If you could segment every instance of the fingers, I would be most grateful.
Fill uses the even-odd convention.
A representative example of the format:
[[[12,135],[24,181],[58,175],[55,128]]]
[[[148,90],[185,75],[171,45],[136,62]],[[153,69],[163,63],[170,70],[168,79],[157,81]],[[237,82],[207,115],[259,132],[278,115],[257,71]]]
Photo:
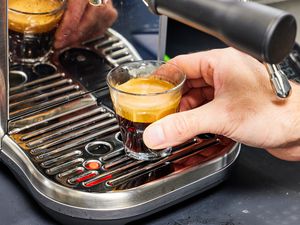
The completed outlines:
[[[213,95],[214,89],[210,87],[204,87],[200,89],[190,89],[182,98],[180,104],[180,111],[184,111],[196,108],[197,107],[204,104],[213,99],[214,93]]]
[[[56,33],[55,37],[56,41],[55,40],[54,47],[57,48],[61,48],[65,46],[67,42],[71,40],[67,40],[72,36],[72,32],[76,32],[77,28],[78,28],[81,21],[82,16],[88,4],[88,1],[69,0],[68,2],[67,9],[65,12],[63,19]]]
[[[106,5],[97,7],[89,5],[88,1],[84,0],[76,1],[78,0],[71,0],[68,2],[68,6],[62,21],[56,33],[56,40],[54,44],[54,48],[62,48],[68,45],[73,44],[77,42],[86,40],[86,39],[95,37],[96,35],[100,35],[104,33],[108,27],[110,27],[117,18],[117,11],[113,6],[110,0]]]
[[[107,27],[104,26],[105,22],[102,14],[101,16],[101,18],[97,18],[97,15],[101,14],[105,13],[104,12],[100,12],[104,10],[103,7],[97,7],[89,6],[83,16],[82,21],[77,29],[78,29],[78,34],[77,38],[81,41],[84,40],[84,37],[91,37],[97,34],[102,34],[106,28]]]
[[[169,62],[174,64],[176,65],[181,69],[182,69],[187,76],[187,78],[192,80],[201,78],[206,82],[204,83],[211,85],[212,87],[214,83],[212,74],[213,75],[214,71],[213,69],[216,62],[220,57],[216,57],[222,55],[224,50],[210,50],[212,51],[201,52],[185,55],[178,56],[169,61]]]
[[[193,88],[198,88],[207,87],[208,85],[204,80],[203,78],[198,78],[200,79],[190,79],[186,80],[185,84],[183,88],[183,93],[187,92],[188,91]]]
[[[218,105],[216,99],[198,108],[188,111],[183,111],[194,108],[214,98],[214,69],[218,62],[226,52],[228,50],[224,49],[222,50],[215,50],[204,52],[200,52],[192,54],[179,56],[171,60],[170,63],[177,66],[187,75],[188,81],[185,86],[184,95],[182,99],[180,107],[183,112],[170,115],[150,125],[144,132],[144,142],[149,148],[158,149],[164,148],[170,146],[174,146],[184,142],[198,134],[205,133],[209,133],[222,134],[224,131],[222,124],[226,122],[225,114],[220,113],[220,105]]]
[[[152,124],[148,127],[146,129],[143,136],[145,144],[150,148],[155,149],[160,149],[180,144],[190,139],[199,134],[204,133],[210,133],[221,134],[224,132],[223,125],[225,123],[226,119],[223,113],[220,113],[219,106],[221,106],[214,101],[212,101],[204,105],[195,109],[170,115]]]
[[[82,21],[79,26],[78,29],[78,39],[79,41],[83,41],[87,38],[92,38],[96,36],[96,35],[100,35],[104,33],[108,27],[110,27],[117,17],[117,11],[112,7],[108,5],[104,5],[106,6],[98,7],[88,6],[83,16]]]

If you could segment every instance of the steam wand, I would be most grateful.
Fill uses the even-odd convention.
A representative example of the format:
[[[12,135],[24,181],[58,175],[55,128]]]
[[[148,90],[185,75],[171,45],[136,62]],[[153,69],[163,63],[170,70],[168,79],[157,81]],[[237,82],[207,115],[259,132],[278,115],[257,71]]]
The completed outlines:
[[[279,98],[287,98],[291,92],[291,86],[286,75],[284,73],[276,64],[271,64],[265,63],[265,65],[270,76],[270,80],[272,85],[272,87],[276,94]]]
[[[238,0],[143,0],[153,13],[160,15],[165,15],[171,18],[207,33],[221,40],[226,44],[242,51],[254,57],[264,63],[270,75],[270,80],[273,88],[277,96],[281,98],[285,98],[289,96],[291,90],[291,86],[286,76],[276,64],[282,61],[289,53],[294,46],[297,28],[295,17],[284,11],[253,2],[242,2]]]

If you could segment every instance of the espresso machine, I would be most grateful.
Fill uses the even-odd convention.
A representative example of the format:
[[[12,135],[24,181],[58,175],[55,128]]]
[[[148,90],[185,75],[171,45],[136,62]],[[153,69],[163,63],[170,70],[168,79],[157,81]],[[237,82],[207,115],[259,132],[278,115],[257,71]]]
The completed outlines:
[[[131,159],[125,155],[119,130],[105,80],[107,72],[123,63],[142,59],[135,48],[118,31],[109,28],[104,35],[85,41],[58,51],[53,51],[48,59],[33,64],[10,61],[8,42],[8,27],[7,0],[0,0],[0,33],[0,108],[1,124],[0,131],[1,161],[11,169],[15,176],[42,208],[57,220],[64,224],[123,224],[149,215],[198,194],[219,184],[226,179],[239,154],[240,144],[221,136],[210,134],[202,134],[174,148],[172,154],[160,160],[148,162]],[[143,1],[154,13],[163,14],[211,34],[231,45],[265,62],[270,72],[272,84],[277,95],[283,98],[288,96],[290,86],[279,64],[291,51],[294,45],[296,26],[293,16],[285,12],[258,4],[242,3],[238,1],[204,0],[190,0],[186,1],[174,0]],[[105,1],[91,1],[94,5],[105,4]],[[252,33],[248,35],[243,31],[251,29]],[[253,16],[255,21],[248,22]],[[258,19],[260,23],[253,24]],[[240,24],[236,21],[238,16]]]

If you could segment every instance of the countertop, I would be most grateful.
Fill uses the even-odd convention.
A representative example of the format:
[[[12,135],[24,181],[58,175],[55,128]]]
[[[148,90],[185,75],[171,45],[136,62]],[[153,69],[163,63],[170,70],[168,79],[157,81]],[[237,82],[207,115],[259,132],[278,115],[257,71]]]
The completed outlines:
[[[138,221],[129,224],[131,225],[300,225],[300,162],[287,162],[274,158],[263,150],[242,146],[241,153],[229,178],[229,179],[214,188],[169,208]],[[9,170],[0,162],[0,216],[1,220],[0,224],[11,225],[57,225],[59,224],[44,212],[26,191],[21,186]]]

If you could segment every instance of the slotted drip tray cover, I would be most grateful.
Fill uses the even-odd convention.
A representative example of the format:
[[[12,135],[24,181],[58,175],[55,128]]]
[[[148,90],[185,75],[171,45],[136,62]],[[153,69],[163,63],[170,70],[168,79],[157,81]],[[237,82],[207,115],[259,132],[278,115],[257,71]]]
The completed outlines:
[[[174,148],[173,153],[169,156],[158,161],[147,162],[139,161],[129,158],[125,155],[119,133],[119,129],[116,118],[110,109],[102,105],[99,106],[86,96],[85,102],[90,101],[91,104],[85,104],[81,107],[77,107],[81,100],[74,100],[65,105],[63,109],[58,107],[46,112],[52,116],[48,117],[43,113],[21,119],[10,123],[11,130],[10,134],[14,141],[20,146],[36,167],[44,176],[64,186],[83,191],[92,192],[105,192],[113,190],[121,190],[133,188],[150,182],[202,164],[208,161],[228,153],[235,143],[222,137],[216,137],[212,135],[197,137],[182,145]],[[28,126],[21,127],[22,124],[31,121]]]

